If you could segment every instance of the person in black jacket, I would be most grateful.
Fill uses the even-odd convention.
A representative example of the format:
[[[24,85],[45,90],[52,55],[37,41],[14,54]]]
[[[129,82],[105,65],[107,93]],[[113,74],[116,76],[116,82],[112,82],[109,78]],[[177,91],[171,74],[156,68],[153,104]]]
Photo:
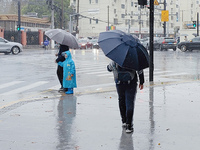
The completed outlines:
[[[58,57],[55,61],[57,64],[60,60],[61,62],[65,61],[65,57],[61,54],[64,52],[69,50],[69,47],[65,45],[60,44],[59,51],[56,55]],[[62,67],[58,65],[57,68],[57,74],[59,81],[61,85],[61,89],[60,87],[59,92],[64,91],[64,92],[68,90],[69,89],[64,89],[62,83],[63,85],[62,81],[63,83],[63,67]]]
[[[139,75],[139,89],[142,90],[143,88],[144,79],[144,75],[143,70],[137,71],[125,68],[120,67],[118,64],[113,61],[107,66],[107,70],[110,72],[112,71],[114,75],[114,79],[116,84],[116,87],[118,95],[119,105],[120,113],[122,121],[122,127],[126,128],[126,133],[129,133],[133,132],[133,118],[135,103],[135,99],[137,91],[137,87],[138,77]]]

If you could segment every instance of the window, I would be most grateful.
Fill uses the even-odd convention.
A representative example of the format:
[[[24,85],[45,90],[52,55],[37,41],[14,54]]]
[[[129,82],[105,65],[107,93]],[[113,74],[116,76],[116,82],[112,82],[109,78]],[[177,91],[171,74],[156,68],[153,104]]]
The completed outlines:
[[[121,18],[125,18],[125,15],[123,14],[121,14]]]
[[[130,20],[128,19],[125,20],[125,25],[129,25]]]
[[[132,8],[134,5],[134,3],[132,1],[131,4]]]
[[[178,16],[179,18],[178,13],[178,12],[176,12],[176,22],[180,21],[179,20]]]
[[[96,0],[96,3],[98,3],[98,0]]]
[[[200,40],[200,38],[198,37],[196,38],[195,38],[191,41],[195,42],[199,42]]]
[[[132,10],[131,12],[131,16],[133,16],[134,15]]]
[[[90,19],[90,25],[92,23],[92,19]]]
[[[96,19],[96,24],[98,24],[98,19]]]
[[[118,19],[114,19],[114,25],[117,25],[118,23]]]
[[[131,25],[134,25],[134,19],[131,19]]]
[[[172,24],[171,22],[171,28],[175,27],[174,26],[173,22]]]
[[[147,19],[146,23],[146,26],[149,26],[149,21]]]
[[[0,37],[0,42],[4,42],[5,41],[1,38]]]
[[[123,4],[121,4],[121,8],[124,9],[125,9],[125,5]]]
[[[91,4],[91,0],[89,0],[89,4]]]
[[[116,14],[116,9],[114,9],[114,14]]]

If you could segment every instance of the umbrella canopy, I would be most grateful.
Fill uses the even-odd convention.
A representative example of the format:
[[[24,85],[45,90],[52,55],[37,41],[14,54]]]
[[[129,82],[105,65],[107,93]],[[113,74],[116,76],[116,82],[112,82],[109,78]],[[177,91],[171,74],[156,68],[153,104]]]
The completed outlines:
[[[100,33],[98,41],[99,45],[103,51],[105,55],[109,58],[114,61],[122,67],[138,70],[144,69],[148,67],[149,67],[149,56],[147,51],[144,47],[140,42],[138,38],[131,36],[133,35],[127,34],[119,30],[111,30],[113,31],[102,32]]]
[[[45,32],[46,37],[47,36],[51,39],[55,41],[60,44],[69,46],[71,48],[79,48],[79,45],[77,40],[75,36],[74,37],[71,33],[64,31],[66,30],[58,29],[51,29]]]
[[[182,34],[179,36],[188,36],[188,34]]]

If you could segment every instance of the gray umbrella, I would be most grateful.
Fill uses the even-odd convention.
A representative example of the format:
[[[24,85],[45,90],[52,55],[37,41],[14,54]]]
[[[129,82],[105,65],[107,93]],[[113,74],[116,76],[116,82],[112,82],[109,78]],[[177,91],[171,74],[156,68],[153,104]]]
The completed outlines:
[[[58,29],[51,29],[45,32],[46,37],[47,36],[51,39],[55,41],[60,44],[69,46],[71,48],[79,48],[79,45],[77,40],[75,36],[74,37],[71,33],[64,31],[66,30]]]
[[[188,34],[182,34],[179,36],[188,36]]]

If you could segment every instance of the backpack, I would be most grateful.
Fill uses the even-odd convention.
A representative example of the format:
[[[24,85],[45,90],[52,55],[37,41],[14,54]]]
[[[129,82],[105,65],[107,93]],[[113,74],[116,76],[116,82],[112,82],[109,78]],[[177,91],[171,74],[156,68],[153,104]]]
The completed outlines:
[[[123,82],[129,82],[134,79],[136,71],[134,70],[123,68],[121,67],[117,64],[116,63],[117,77],[118,81]]]

